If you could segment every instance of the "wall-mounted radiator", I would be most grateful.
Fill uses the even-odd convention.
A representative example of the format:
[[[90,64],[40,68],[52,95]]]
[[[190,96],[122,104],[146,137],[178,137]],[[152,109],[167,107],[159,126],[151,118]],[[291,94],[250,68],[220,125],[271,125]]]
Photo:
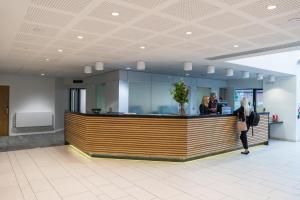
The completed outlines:
[[[53,124],[53,114],[50,112],[26,112],[22,113],[16,113],[16,126],[17,128],[28,127],[39,127],[52,126]]]

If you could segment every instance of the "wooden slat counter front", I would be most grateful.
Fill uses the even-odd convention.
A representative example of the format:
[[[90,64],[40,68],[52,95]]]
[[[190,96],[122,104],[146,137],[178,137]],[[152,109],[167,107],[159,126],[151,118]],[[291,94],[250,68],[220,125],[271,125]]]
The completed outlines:
[[[238,149],[242,147],[239,137],[239,133],[236,130],[236,117],[232,115],[187,116],[143,115],[127,115],[89,114],[73,113],[67,112],[65,115],[65,138],[67,143],[71,144],[86,153],[92,156],[141,159],[158,160],[184,161]],[[250,129],[248,133],[248,141],[250,146],[268,143],[268,113],[260,113],[261,117],[259,126],[254,127],[254,135],[252,135]]]

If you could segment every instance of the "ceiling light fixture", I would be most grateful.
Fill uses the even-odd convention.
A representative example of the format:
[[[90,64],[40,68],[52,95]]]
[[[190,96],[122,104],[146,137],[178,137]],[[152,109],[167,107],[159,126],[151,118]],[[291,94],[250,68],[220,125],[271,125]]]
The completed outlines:
[[[144,61],[138,61],[137,64],[137,70],[141,71],[145,70],[146,66]]]
[[[63,50],[61,49],[56,50],[59,52],[63,52]]]
[[[189,76],[191,75],[187,73],[187,74],[184,75]]]
[[[242,78],[245,79],[249,78],[250,76],[250,72],[246,71],[243,71],[242,74]]]
[[[96,62],[95,66],[95,70],[98,71],[103,71],[104,69],[104,63],[102,62]]]
[[[51,59],[47,58],[46,57],[45,61],[49,61]]]
[[[41,76],[45,76],[44,72],[43,74],[42,72]]]
[[[214,66],[211,65],[207,67],[207,74],[214,74],[215,72],[215,66]]]
[[[79,39],[83,39],[84,37],[80,35],[76,37]]]
[[[192,62],[185,62],[184,65],[184,71],[191,71],[193,67],[192,66]]]
[[[257,74],[257,80],[263,80],[264,77],[263,74],[259,74],[261,73]]]
[[[229,68],[225,70],[227,78],[228,77],[230,77],[234,75],[234,70],[231,68]]]
[[[119,16],[119,13],[117,12],[112,12],[112,16],[117,17],[115,16]]]
[[[239,47],[239,45],[235,45],[232,47],[237,48]]]
[[[93,73],[92,72],[92,67],[90,66],[85,66],[84,69],[84,73],[89,74]]]
[[[144,46],[139,47],[142,49],[143,49],[147,48]]]
[[[126,67],[126,70],[131,70],[131,68],[130,67]]]
[[[271,10],[276,9],[278,7],[275,5],[270,5],[266,7],[268,8],[266,9]]]
[[[192,35],[192,32],[191,31],[187,31],[186,34],[187,35]]]

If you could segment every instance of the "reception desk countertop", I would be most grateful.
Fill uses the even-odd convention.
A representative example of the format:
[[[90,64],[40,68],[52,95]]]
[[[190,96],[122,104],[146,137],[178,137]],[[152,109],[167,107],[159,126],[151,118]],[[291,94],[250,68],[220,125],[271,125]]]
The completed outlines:
[[[177,161],[184,161],[230,151],[238,149],[242,147],[236,127],[237,118],[233,114],[225,115],[189,115],[185,116],[175,115],[143,115],[112,113],[104,114],[65,112],[65,136],[66,142],[70,143],[84,152],[92,156],[122,158]],[[248,134],[248,140],[250,146],[268,143],[268,131],[269,113],[260,113],[261,117],[259,125],[254,128],[254,134]]]

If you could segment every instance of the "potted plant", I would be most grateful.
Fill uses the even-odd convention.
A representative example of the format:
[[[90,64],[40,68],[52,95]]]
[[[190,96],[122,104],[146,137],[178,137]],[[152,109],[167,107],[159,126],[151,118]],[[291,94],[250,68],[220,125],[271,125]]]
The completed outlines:
[[[179,108],[180,115],[185,115],[185,110],[184,105],[189,102],[188,96],[189,94],[189,88],[185,85],[184,81],[180,81],[174,84],[174,88],[171,90],[171,94],[174,100],[178,103],[179,103],[180,109]]]

